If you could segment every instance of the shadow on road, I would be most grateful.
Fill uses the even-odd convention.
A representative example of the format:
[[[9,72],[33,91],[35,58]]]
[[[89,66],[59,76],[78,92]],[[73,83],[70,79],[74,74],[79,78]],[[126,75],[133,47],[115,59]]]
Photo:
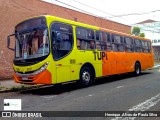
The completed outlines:
[[[107,83],[118,81],[127,79],[128,78],[134,78],[149,74],[151,74],[151,72],[145,71],[146,72],[142,72],[140,76],[136,76],[132,73],[121,74],[119,75],[114,75],[101,78],[100,78],[97,80],[96,80],[94,85],[102,84]]]
[[[58,95],[63,93],[68,92],[74,91],[80,89],[84,89],[86,88],[81,88],[78,84],[77,82],[73,82],[75,83],[71,83],[60,85],[49,85],[43,86],[39,88],[34,89],[26,90],[21,91],[20,94],[26,94],[41,95]],[[122,80],[126,80],[126,78],[130,78],[137,77],[130,73],[126,74],[116,75],[100,78],[96,79],[94,84],[93,86],[99,85],[101,84],[105,84],[113,82]],[[148,72],[144,72],[140,74],[142,75],[138,76],[139,77],[144,75],[151,74],[151,72],[146,71]]]

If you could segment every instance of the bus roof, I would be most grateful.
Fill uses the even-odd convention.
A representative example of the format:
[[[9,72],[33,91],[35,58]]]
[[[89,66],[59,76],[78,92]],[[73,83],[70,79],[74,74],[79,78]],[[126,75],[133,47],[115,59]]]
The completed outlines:
[[[72,24],[78,26],[86,27],[91,28],[96,30],[100,30],[106,32],[110,32],[110,33],[122,35],[127,37],[131,37],[136,39],[149,40],[151,39],[149,39],[137,36],[132,35],[125,33],[120,32],[108,29],[99,27],[92,25],[86,24],[79,22],[74,21],[66,19],[53,16],[49,15],[44,15],[47,17],[53,17],[57,20],[64,21],[64,22]]]
[[[70,20],[62,18],[49,15],[45,15],[47,18],[52,19],[59,21],[60,21],[70,24],[77,26],[85,27],[90,28],[97,30],[99,30],[100,27],[95,26],[83,23],[74,21],[72,20]]]

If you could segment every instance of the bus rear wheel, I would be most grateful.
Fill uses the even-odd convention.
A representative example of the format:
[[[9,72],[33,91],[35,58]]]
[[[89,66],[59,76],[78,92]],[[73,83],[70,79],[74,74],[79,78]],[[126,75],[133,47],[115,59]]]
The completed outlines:
[[[87,87],[91,85],[93,81],[94,77],[89,67],[83,67],[80,72],[80,82],[79,80],[81,87]]]
[[[139,63],[137,62],[135,65],[135,75],[137,76],[141,74],[141,67]]]

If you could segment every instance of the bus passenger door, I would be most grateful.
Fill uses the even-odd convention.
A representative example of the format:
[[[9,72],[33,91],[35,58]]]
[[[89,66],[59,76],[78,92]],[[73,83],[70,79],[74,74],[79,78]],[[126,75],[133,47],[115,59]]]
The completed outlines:
[[[68,61],[65,60],[67,59],[61,59],[63,60],[57,61],[55,65],[56,65],[56,75],[57,83],[59,83],[66,82],[70,80],[70,65]]]
[[[75,78],[76,74],[76,70],[77,70],[75,63],[76,63],[75,55],[76,56],[74,49],[72,52],[71,50],[71,53],[62,59],[58,61],[55,61],[56,65],[56,73],[57,83],[61,83],[71,81],[77,79]]]
[[[73,41],[73,29],[71,25],[60,22],[53,22],[53,24],[51,24],[51,28],[52,44],[52,48],[53,58],[55,62],[56,72],[56,83],[59,83],[66,82],[71,80],[71,66],[70,59],[74,58]]]

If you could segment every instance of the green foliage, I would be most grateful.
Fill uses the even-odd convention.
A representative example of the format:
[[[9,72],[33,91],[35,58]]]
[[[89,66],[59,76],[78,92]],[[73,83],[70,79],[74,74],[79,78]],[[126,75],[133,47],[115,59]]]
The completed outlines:
[[[138,27],[134,27],[132,31],[132,35],[133,33],[136,37],[137,36],[140,34],[140,28]]]
[[[139,36],[141,37],[145,37],[145,34],[144,33],[140,33]]]
[[[132,31],[132,34],[136,36],[145,37],[145,34],[140,32],[141,31],[139,27],[134,27]]]
[[[20,90],[20,87],[12,86],[10,89],[11,91],[16,92]]]
[[[32,86],[28,85],[30,86],[24,85],[20,85],[22,86],[13,86],[9,89],[14,92],[18,92],[22,90],[25,90],[35,88],[40,88],[40,85],[30,85]]]
[[[2,86],[0,86],[0,90],[1,90],[5,87]]]

